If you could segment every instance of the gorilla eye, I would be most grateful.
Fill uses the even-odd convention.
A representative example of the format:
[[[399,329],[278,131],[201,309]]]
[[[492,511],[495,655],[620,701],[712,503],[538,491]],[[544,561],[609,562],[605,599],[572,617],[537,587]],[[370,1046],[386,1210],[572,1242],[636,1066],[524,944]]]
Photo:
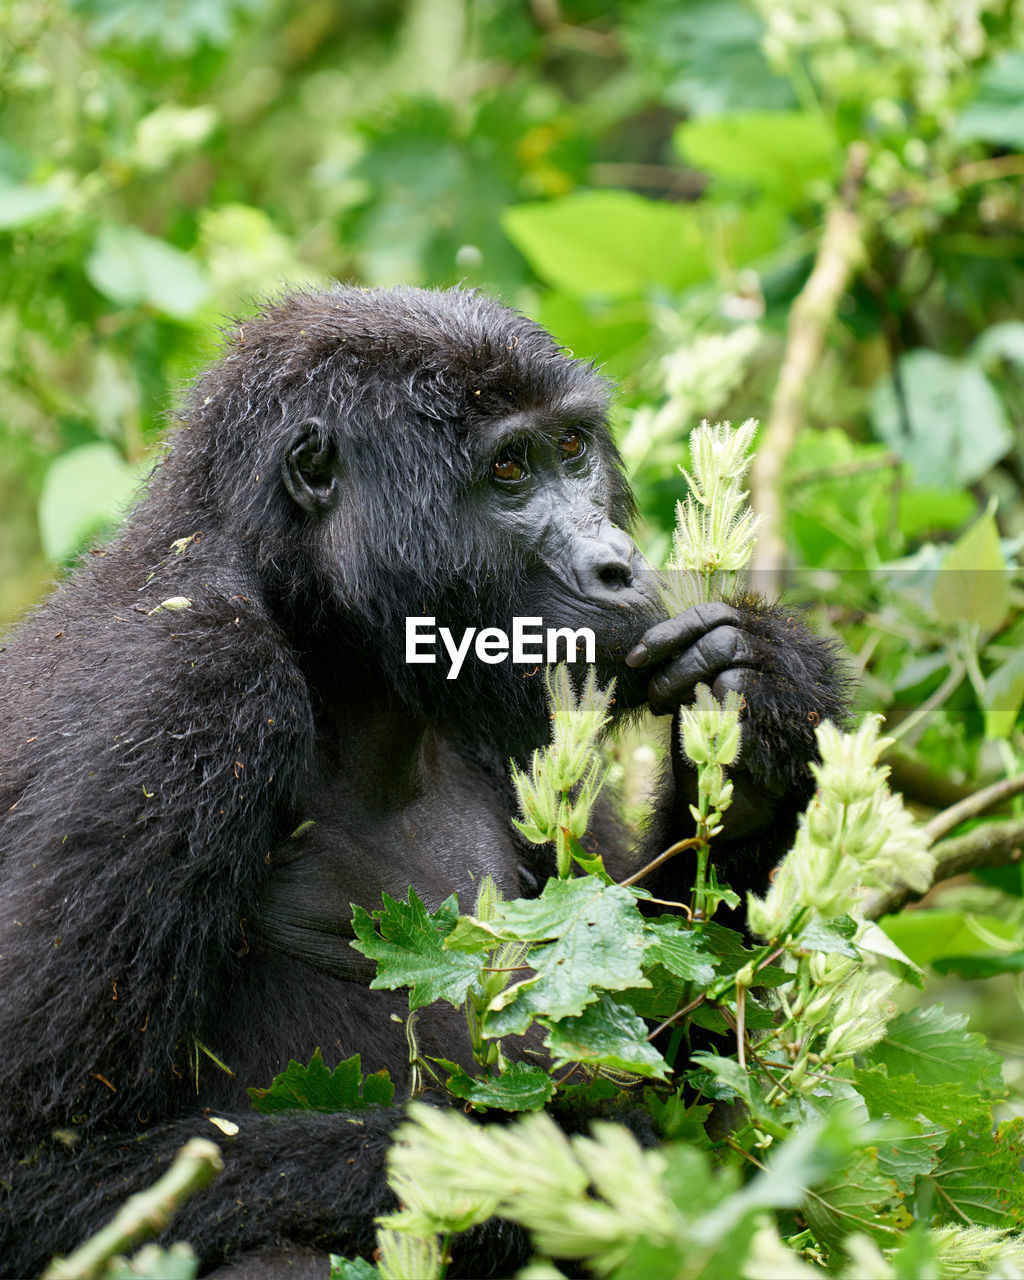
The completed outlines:
[[[514,482],[523,479],[527,473],[525,461],[522,455],[508,448],[496,458],[493,464],[493,477],[501,481]]]
[[[574,430],[563,434],[559,439],[558,444],[561,456],[565,460],[579,459],[585,451],[585,442],[582,436]]]

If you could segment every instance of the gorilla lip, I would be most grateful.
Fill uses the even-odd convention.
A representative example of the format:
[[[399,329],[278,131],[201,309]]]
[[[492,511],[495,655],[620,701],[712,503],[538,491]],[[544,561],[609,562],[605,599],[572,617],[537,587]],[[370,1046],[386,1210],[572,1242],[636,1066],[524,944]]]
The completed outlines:
[[[512,617],[512,635],[497,627],[465,628],[458,643],[449,628],[441,626],[435,630],[436,618],[407,616],[405,628],[405,660],[407,664],[435,664],[437,660],[434,645],[438,634],[451,662],[446,679],[457,679],[472,646],[476,660],[489,664],[496,664],[510,659],[514,665],[533,665],[560,661],[577,662],[578,646],[582,641],[585,662],[592,665],[596,660],[595,632],[589,628],[547,627],[541,635],[542,617]],[[559,640],[565,641],[559,657]]]

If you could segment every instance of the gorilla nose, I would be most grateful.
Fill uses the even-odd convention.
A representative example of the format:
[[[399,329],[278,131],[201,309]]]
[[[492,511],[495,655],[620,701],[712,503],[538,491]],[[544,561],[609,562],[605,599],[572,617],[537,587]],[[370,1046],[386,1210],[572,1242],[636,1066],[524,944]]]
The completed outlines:
[[[604,523],[595,537],[585,539],[580,549],[577,564],[577,576],[582,593],[590,598],[613,595],[634,585],[634,558],[638,556],[637,548],[628,535],[610,523]]]

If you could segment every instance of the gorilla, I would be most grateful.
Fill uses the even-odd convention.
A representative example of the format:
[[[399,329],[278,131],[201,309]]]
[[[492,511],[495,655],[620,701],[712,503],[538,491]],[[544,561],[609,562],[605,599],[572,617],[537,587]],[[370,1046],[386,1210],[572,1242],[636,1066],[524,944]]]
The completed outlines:
[[[110,545],[93,550],[0,651],[0,1126],[0,1271],[30,1275],[103,1225],[126,1196],[152,1181],[187,1137],[200,1133],[222,1142],[226,1171],[183,1209],[166,1235],[192,1244],[204,1271],[284,1247],[297,1274],[312,1255],[371,1253],[374,1215],[392,1208],[383,1159],[401,1107],[346,1115],[253,1113],[244,1090],[321,1049],[328,1065],[360,1052],[364,1071],[388,1067],[401,1086],[409,1081],[405,992],[370,991],[371,966],[350,947],[352,902],[370,909],[413,886],[431,907],[457,889],[466,908],[487,873],[507,897],[536,895],[553,869],[548,853],[517,836],[508,766],[549,739],[543,675],[535,667],[467,660],[455,681],[445,665],[406,662],[406,618],[434,619],[453,633],[533,616],[551,627],[592,628],[600,680],[616,679],[616,717],[646,707],[670,715],[701,681],[745,694],[745,736],[733,807],[715,859],[734,887],[762,890],[810,793],[815,723],[844,715],[844,680],[832,648],[788,612],[752,599],[698,606],[670,620],[631,536],[634,503],[606,422],[609,389],[589,364],[568,357],[539,325],[475,292],[336,288],[289,294],[227,334],[223,358],[198,379],[141,501]],[[590,838],[619,875],[690,833],[693,774],[675,746],[643,837],[632,850],[608,811],[596,816]],[[485,1228],[456,1253],[453,1274],[507,1274],[518,1263],[505,1236]],[[421,1053],[453,1057],[465,1037],[461,1013],[424,1009],[417,1030]],[[670,861],[646,884],[659,897],[677,897],[689,883]],[[236,1122],[233,1139],[212,1131],[211,1115]]]

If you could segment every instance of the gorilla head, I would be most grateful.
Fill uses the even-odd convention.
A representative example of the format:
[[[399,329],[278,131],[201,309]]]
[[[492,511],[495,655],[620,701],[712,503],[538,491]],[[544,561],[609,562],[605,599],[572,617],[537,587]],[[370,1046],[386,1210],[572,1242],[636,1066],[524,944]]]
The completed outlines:
[[[664,615],[654,580],[628,533],[635,511],[606,422],[608,389],[590,365],[565,356],[540,326],[482,296],[461,291],[367,290],[338,287],[326,294],[297,293],[229,334],[229,353],[195,388],[184,450],[177,444],[165,481],[181,490],[177,462],[194,476],[193,450],[215,461],[207,488],[196,496],[196,521],[220,529],[259,576],[259,587],[293,636],[298,615],[309,651],[342,667],[363,669],[378,688],[381,676],[403,703],[465,730],[470,724],[509,750],[535,745],[546,735],[543,683],[522,666],[466,661],[456,682],[445,681],[446,664],[408,665],[404,653],[405,617],[430,617],[459,637],[466,627],[512,629],[512,617],[540,617],[544,626],[593,630],[601,679],[619,678],[618,709],[643,701],[642,684],[622,661],[640,635]],[[207,521],[202,505],[217,502]]]

